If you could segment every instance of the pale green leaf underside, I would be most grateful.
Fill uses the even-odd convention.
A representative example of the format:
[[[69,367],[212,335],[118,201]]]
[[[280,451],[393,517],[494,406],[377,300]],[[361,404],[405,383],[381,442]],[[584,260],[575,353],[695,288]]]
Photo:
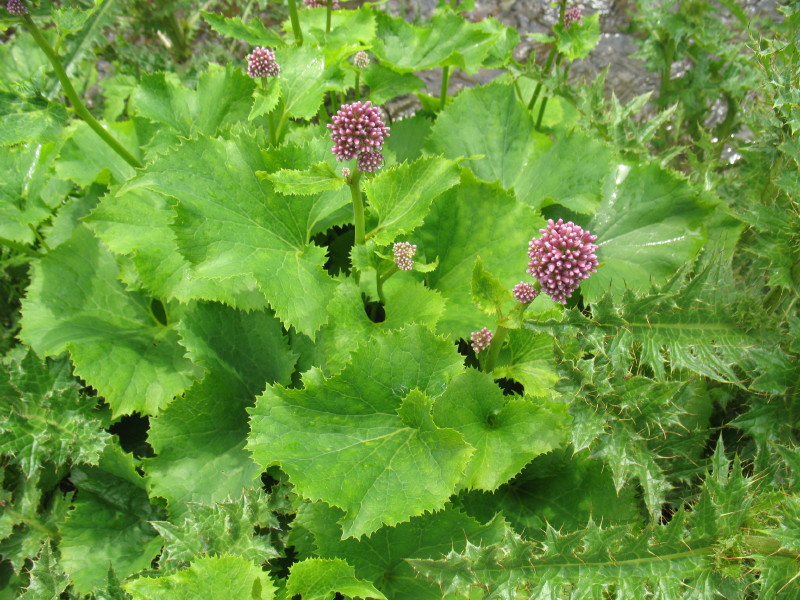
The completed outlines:
[[[116,416],[137,411],[143,414],[155,414],[191,384],[197,372],[178,343],[178,335],[172,326],[164,327],[155,320],[150,311],[150,299],[134,292],[128,292],[117,279],[119,271],[113,257],[85,227],[77,227],[71,238],[43,258],[34,268],[31,286],[24,302],[21,337],[41,355],[56,355],[68,350],[75,365],[75,371],[106,398]],[[79,284],[66,286],[65,281]]]
[[[338,176],[331,165],[326,162],[320,162],[312,165],[307,170],[293,170],[283,169],[265,176],[275,185],[275,189],[282,194],[293,195],[310,195],[332,190],[337,190],[346,185],[344,179]]]
[[[374,531],[384,524],[394,525],[424,511],[441,509],[454,488],[472,451],[456,431],[437,429],[421,407],[426,394],[438,394],[451,376],[461,370],[461,359],[450,343],[417,326],[373,337],[353,354],[352,362],[338,375],[326,380],[308,379],[303,390],[269,387],[251,411],[251,434],[248,445],[256,461],[263,466],[278,464],[291,477],[298,493],[310,499],[321,500],[344,509],[343,532],[344,537],[357,537]],[[372,377],[365,379],[362,373],[370,373]]]
[[[168,576],[152,578],[143,577],[124,584],[125,590],[131,594],[134,600],[207,600],[211,598],[224,598],[234,600],[270,600],[274,597],[275,589],[266,573],[250,561],[233,556],[199,558],[187,569]]]
[[[356,577],[355,568],[343,560],[337,558],[333,559],[311,558],[293,565],[287,583],[287,589],[291,595],[301,595],[304,600],[327,600],[334,597],[336,592],[350,598],[356,598],[386,600],[386,597],[371,584]]]

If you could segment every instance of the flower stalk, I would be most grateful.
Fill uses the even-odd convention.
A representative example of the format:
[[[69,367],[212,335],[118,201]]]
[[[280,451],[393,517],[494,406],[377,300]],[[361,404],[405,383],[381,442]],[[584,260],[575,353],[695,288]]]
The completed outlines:
[[[365,242],[365,210],[360,185],[361,172],[356,164],[353,170],[348,182],[350,188],[353,207],[355,231],[355,245],[363,245]]]
[[[442,110],[446,107],[447,96],[449,87],[450,69],[449,65],[444,67],[443,66],[442,77],[440,95],[440,109]]]
[[[297,46],[302,46],[303,42],[303,36],[298,15],[296,0],[288,0],[291,24]]]
[[[117,154],[134,168],[142,168],[142,163],[136,158],[101,125],[91,114],[85,106],[74,88],[57,55],[29,14],[23,14],[22,18],[25,22],[32,36],[52,65],[62,87],[74,110],[101,139]]]
[[[505,341],[509,329],[499,324],[492,337],[491,343],[484,359],[481,363],[481,370],[486,373],[492,373],[496,365],[500,350]]]

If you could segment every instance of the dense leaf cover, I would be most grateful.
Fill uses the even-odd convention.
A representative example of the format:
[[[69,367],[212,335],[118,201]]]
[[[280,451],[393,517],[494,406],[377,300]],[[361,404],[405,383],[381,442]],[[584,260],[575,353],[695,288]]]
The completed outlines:
[[[643,113],[649,94],[624,104],[604,95],[604,73],[591,84],[569,82],[569,63],[588,57],[600,38],[600,13],[585,14],[561,1],[553,34],[534,36],[550,53],[545,61],[515,59],[519,33],[491,18],[473,21],[472,2],[441,4],[430,19],[409,22],[379,7],[281,9],[230,11],[226,3],[175,2],[172,10],[142,2],[124,4],[110,0],[57,3],[12,2],[0,20],[6,42],[0,49],[0,324],[0,598],[127,600],[372,598],[381,600],[626,598],[791,600],[800,597],[800,137],[800,11],[790,2],[762,29],[734,2],[640,0],[633,22],[642,34],[640,56],[662,79],[650,116]],[[586,259],[577,290],[563,299],[527,273],[529,243],[561,218]],[[448,76],[499,68],[496,80],[448,96]],[[414,93],[421,109],[401,121],[378,105]],[[538,254],[540,278],[558,275],[564,248],[549,246]],[[421,73],[434,69],[444,78],[440,97],[427,95]],[[365,111],[375,132],[347,133]],[[136,47],[136,36],[164,46],[163,52]],[[689,61],[686,74],[672,77],[673,62]],[[247,57],[257,47],[260,62],[248,72]],[[733,35],[748,26],[749,47]],[[722,119],[710,114],[716,104],[728,107]],[[100,56],[115,70],[98,72]]]

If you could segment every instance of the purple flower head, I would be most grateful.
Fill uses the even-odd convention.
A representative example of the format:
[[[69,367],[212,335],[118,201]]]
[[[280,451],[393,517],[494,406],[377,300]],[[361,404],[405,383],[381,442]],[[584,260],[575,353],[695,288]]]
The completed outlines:
[[[546,229],[541,229],[542,236],[538,239],[534,238],[530,241],[528,255],[530,260],[527,272],[534,276],[540,283],[543,291],[555,301],[564,304],[584,279],[588,278],[591,273],[596,271],[598,264],[595,252],[598,246],[593,243],[598,237],[571,222],[565,223],[560,219],[555,223],[550,219]]]
[[[304,6],[308,8],[327,7],[327,0],[303,0]],[[332,10],[337,10],[341,9],[340,3],[336,0],[332,1]]]
[[[378,107],[372,105],[370,101],[363,103],[359,101],[354,103],[342,106],[332,118],[333,123],[326,126],[331,130],[330,134],[334,144],[332,151],[340,161],[353,159],[359,154],[368,150],[381,150],[384,140],[389,134],[389,128],[383,124]]]
[[[256,47],[248,57],[248,75],[253,78],[272,77],[276,77],[280,72],[280,67],[275,60],[275,55],[273,51],[269,49],[261,47]]]
[[[418,246],[405,242],[394,243],[393,247],[394,261],[398,269],[407,271],[412,269],[413,265],[413,258]]]
[[[358,155],[357,163],[360,171],[365,172],[373,172],[381,168],[384,160],[384,156],[380,151],[374,150],[367,150]]]
[[[532,284],[525,282],[521,282],[512,288],[513,294],[517,301],[524,304],[527,304],[531,302],[539,295],[539,291]]]
[[[472,347],[475,353],[477,354],[489,347],[491,343],[493,335],[492,331],[486,327],[477,332],[472,332],[470,338]]]
[[[358,51],[354,56],[353,60],[353,64],[359,69],[364,69],[370,64],[370,60],[368,54],[363,51]]]
[[[564,30],[569,29],[572,23],[577,21],[579,25],[582,24],[582,15],[581,11],[579,7],[574,7],[567,10],[565,14],[564,21]]]
[[[9,0],[6,5],[7,11],[11,14],[16,16],[20,16],[28,14],[28,10],[22,0]]]

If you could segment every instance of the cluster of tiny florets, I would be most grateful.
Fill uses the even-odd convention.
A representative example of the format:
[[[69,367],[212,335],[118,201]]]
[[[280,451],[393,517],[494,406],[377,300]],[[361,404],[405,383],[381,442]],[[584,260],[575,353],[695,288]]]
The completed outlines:
[[[353,60],[353,64],[359,69],[364,69],[370,64],[370,60],[368,54],[363,51],[358,51],[354,56]]]
[[[384,157],[380,151],[374,150],[368,150],[358,155],[357,163],[360,171],[365,172],[373,172],[379,169],[383,165]]]
[[[327,7],[327,0],[303,0],[304,6],[308,8]],[[337,10],[341,9],[340,3],[336,0],[333,0],[331,8],[333,10]]]
[[[571,222],[565,223],[560,219],[555,223],[550,219],[546,228],[540,230],[541,237],[530,240],[528,255],[530,260],[527,272],[534,276],[540,283],[543,291],[555,301],[563,304],[587,277],[596,270],[598,263],[595,252],[598,246],[593,243],[598,237]]]
[[[582,15],[581,11],[579,7],[574,7],[567,10],[565,14],[564,21],[564,28],[568,30],[573,22],[582,23]]]
[[[13,15],[20,16],[28,14],[28,10],[24,3],[20,0],[8,0],[6,7],[8,12]]]
[[[398,269],[407,271],[412,269],[414,263],[413,258],[417,250],[417,246],[407,242],[394,243],[393,247],[394,261]]]
[[[280,68],[275,59],[275,55],[273,51],[269,49],[261,47],[256,47],[248,57],[248,75],[253,78],[270,77],[276,77],[280,72]]]
[[[524,304],[527,304],[531,302],[539,295],[539,291],[532,284],[525,282],[521,282],[512,288],[513,294],[516,300]]]
[[[491,343],[493,335],[492,331],[486,327],[477,332],[472,332],[470,338],[472,347],[475,353],[477,354],[489,347]]]
[[[345,167],[344,166],[341,173],[343,178],[348,179],[351,175],[351,171],[349,168]]]
[[[363,152],[371,150],[380,150],[389,134],[389,128],[383,124],[378,107],[372,105],[370,101],[363,103],[359,101],[348,105],[343,105],[332,119],[333,123],[326,126],[331,130],[331,138],[335,145],[331,148],[338,160],[351,160]]]

